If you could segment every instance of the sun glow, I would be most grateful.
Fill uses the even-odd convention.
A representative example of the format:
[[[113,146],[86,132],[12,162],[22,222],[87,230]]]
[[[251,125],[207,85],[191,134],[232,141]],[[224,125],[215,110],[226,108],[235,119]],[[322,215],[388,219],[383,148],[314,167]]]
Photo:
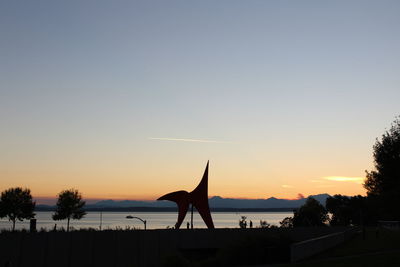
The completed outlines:
[[[364,179],[363,177],[353,177],[335,176],[331,176],[327,177],[324,177],[323,179],[331,181],[344,182],[354,182],[360,184],[362,184]]]

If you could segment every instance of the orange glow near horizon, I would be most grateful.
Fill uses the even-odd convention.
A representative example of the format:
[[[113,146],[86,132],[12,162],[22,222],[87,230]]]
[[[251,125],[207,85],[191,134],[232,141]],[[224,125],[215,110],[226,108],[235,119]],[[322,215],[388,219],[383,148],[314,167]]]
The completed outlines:
[[[285,185],[273,185],[260,188],[256,186],[236,184],[231,184],[225,189],[223,185],[219,185],[214,182],[209,182],[209,197],[218,196],[226,198],[255,199],[263,199],[271,197],[291,199],[295,199],[299,193],[305,196],[326,193],[331,194],[356,195],[358,194],[365,195],[365,191],[361,184],[352,182],[343,182],[339,184],[335,181],[331,181],[316,183],[312,180],[305,183],[299,183],[289,187]],[[190,186],[171,186],[167,184],[161,185],[153,189],[146,185],[142,185],[140,190],[129,190],[129,188],[138,188],[138,186],[131,183],[124,185],[117,186],[109,184],[103,184],[94,188],[93,186],[82,183],[76,187],[65,183],[65,186],[54,186],[45,188],[37,184],[23,184],[11,183],[9,184],[3,184],[0,189],[4,190],[11,187],[21,186],[31,189],[32,195],[36,198],[56,198],[58,193],[66,189],[74,188],[79,190],[82,194],[84,198],[93,199],[134,200],[143,200],[148,201],[155,200],[166,192],[172,191],[183,190],[190,191],[194,189],[196,185]],[[197,178],[192,180],[197,182]]]
[[[275,147],[243,142],[225,143],[176,142],[142,139],[137,141],[137,149],[127,148],[123,145],[106,145],[90,147],[78,146],[73,149],[66,147],[59,152],[50,148],[42,149],[38,155],[30,152],[7,158],[0,164],[0,191],[17,186],[28,187],[34,197],[55,198],[62,190],[74,188],[80,191],[85,199],[111,199],[154,200],[168,192],[180,190],[192,191],[201,179],[207,160],[210,159],[209,182],[209,196],[220,196],[226,198],[238,198],[265,199],[271,197],[291,199],[296,198],[300,194],[306,196],[324,193],[348,195],[366,194],[361,182],[365,169],[372,169],[369,148],[344,155],[340,148],[327,150],[318,147],[312,150],[292,150],[288,154],[278,143]],[[214,154],[213,158],[207,157]]]
[[[179,168],[169,169],[164,167],[159,173],[164,173],[164,178],[153,169],[146,172],[139,169],[125,173],[118,172],[114,176],[110,170],[87,171],[61,174],[54,172],[48,172],[46,177],[39,173],[28,175],[24,173],[15,173],[14,179],[3,180],[0,185],[1,191],[10,187],[20,186],[30,188],[34,198],[43,199],[54,199],[60,191],[72,188],[78,189],[85,199],[98,200],[106,199],[121,200],[140,200],[151,201],[168,192],[180,190],[192,191],[200,180],[204,166],[191,168],[183,167],[181,171]],[[266,171],[245,169],[238,169],[237,173],[230,169],[227,170],[219,166],[215,166],[210,162],[209,196],[218,196],[226,198],[259,199],[265,199],[271,197],[291,199],[296,199],[299,193],[305,196],[325,193],[332,194],[355,195],[359,194],[366,195],[361,183],[364,178],[358,177],[333,176],[310,174],[304,174],[294,179],[282,172],[280,179],[271,179],[273,173]],[[247,170],[251,179],[243,179]],[[130,177],[144,177],[140,179],[134,179]],[[47,177],[56,177],[53,181]],[[311,180],[307,177],[317,177]]]

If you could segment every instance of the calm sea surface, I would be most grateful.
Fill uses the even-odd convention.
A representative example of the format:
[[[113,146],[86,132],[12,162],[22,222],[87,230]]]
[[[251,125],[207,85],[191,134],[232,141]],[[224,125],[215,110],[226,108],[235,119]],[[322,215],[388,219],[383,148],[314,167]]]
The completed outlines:
[[[147,221],[147,229],[164,229],[175,225],[177,218],[177,212],[142,212],[138,213],[132,212],[103,212],[101,217],[100,212],[89,212],[86,216],[80,220],[71,220],[70,226],[75,229],[88,228],[94,228],[98,229],[102,223],[102,229],[111,229],[133,227],[143,229],[144,225],[140,220],[134,219],[127,219],[126,216],[131,215]],[[293,216],[293,212],[259,212],[255,213],[249,212],[234,213],[230,212],[213,212],[212,217],[216,228],[238,228],[241,216],[246,216],[248,225],[251,219],[254,227],[260,226],[260,220],[266,221],[273,225],[279,225],[279,222],[286,217]],[[51,217],[54,212],[36,212],[37,225],[37,229],[44,228],[48,230],[53,229],[56,223],[58,228],[62,227],[66,228],[66,220],[62,221],[53,221]],[[206,228],[206,226],[197,212],[194,212],[194,228]],[[0,219],[0,229],[11,229],[11,223],[6,218]],[[16,224],[16,229],[29,229],[29,221],[18,222]],[[186,228],[186,222],[190,222],[190,215],[189,211],[181,227]]]

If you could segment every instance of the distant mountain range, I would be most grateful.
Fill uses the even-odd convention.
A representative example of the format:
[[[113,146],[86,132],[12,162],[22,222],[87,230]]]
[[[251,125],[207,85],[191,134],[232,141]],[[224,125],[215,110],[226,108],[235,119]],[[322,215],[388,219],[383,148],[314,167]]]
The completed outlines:
[[[253,208],[257,209],[266,208],[297,208],[304,204],[307,198],[302,198],[293,200],[287,199],[280,199],[272,197],[267,199],[245,199],[227,198],[223,198],[218,196],[214,196],[209,199],[209,204],[211,208]],[[175,203],[168,201],[142,201],[128,200],[120,201],[108,200],[104,200],[88,206],[98,207],[97,208],[104,207],[102,208],[111,207],[152,207],[157,208],[176,207]],[[321,194],[317,195],[309,195],[314,198],[324,205],[326,200],[330,195],[328,194]]]
[[[209,199],[210,208],[214,210],[235,209],[293,209],[298,208],[305,203],[307,198],[293,199],[295,200],[287,199],[280,199],[272,197],[267,199],[247,199],[225,198],[214,196]],[[86,205],[85,208],[88,210],[126,210],[131,209],[147,211],[148,210],[158,211],[167,210],[176,210],[176,204],[169,201],[147,201],[125,200],[121,201],[109,200],[103,200],[95,203]],[[327,194],[309,195],[325,206],[326,199],[331,195]],[[50,210],[54,209],[54,206],[38,205],[36,210]]]

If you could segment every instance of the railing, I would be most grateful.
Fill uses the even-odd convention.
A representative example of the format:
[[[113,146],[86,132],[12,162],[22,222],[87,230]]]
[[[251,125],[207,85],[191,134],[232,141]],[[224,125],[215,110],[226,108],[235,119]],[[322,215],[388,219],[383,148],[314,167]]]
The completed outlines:
[[[399,230],[400,228],[400,221],[378,221],[378,225],[381,227],[392,230]]]

